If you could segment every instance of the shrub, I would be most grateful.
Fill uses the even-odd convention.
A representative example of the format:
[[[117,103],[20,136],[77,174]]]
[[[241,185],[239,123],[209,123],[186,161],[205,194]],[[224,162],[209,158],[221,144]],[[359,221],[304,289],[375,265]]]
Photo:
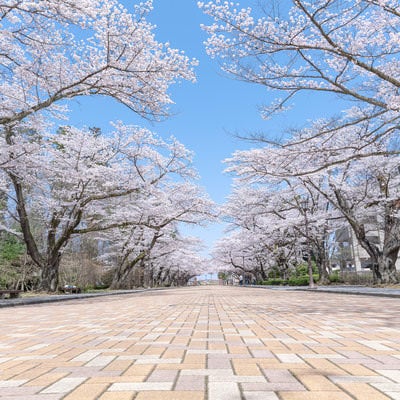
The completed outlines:
[[[293,271],[291,275],[293,276],[293,275],[298,277],[303,276],[308,276],[308,264],[299,264],[298,266],[297,264],[295,271]],[[313,273],[314,274],[318,273],[318,270],[316,265],[313,261],[312,263]]]
[[[287,281],[281,278],[272,278],[262,282],[263,285],[283,285],[287,284]]]
[[[294,286],[305,286],[309,285],[309,276],[307,275],[303,275],[299,276],[293,276],[289,278],[288,283],[289,285]],[[319,278],[318,274],[313,274],[314,283],[315,282],[317,282]]]
[[[343,281],[340,276],[338,271],[335,272],[329,275],[329,281],[332,283],[339,283],[343,282]]]

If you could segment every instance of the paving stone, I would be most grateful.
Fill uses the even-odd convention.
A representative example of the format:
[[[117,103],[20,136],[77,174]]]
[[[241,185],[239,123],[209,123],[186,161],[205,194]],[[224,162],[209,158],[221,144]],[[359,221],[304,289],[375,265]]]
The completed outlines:
[[[31,380],[25,384],[27,385],[25,386],[48,386],[57,381],[63,378],[68,374],[67,372],[59,373],[54,373],[50,372],[42,375],[35,379]]]
[[[340,386],[344,388],[347,392],[351,394],[358,400],[390,400],[390,397],[385,395],[384,394],[365,383],[340,383]]]
[[[120,391],[116,392],[106,392],[101,395],[98,399],[99,400],[132,400],[134,397],[136,393],[131,391],[126,392]]]
[[[185,376],[179,376],[175,388],[176,391],[205,391],[205,377],[193,376],[187,375],[183,375]]]
[[[115,383],[110,386],[109,391],[129,391],[127,390],[136,391],[145,391],[149,390],[152,391],[163,390],[168,391],[172,389],[173,383],[171,382],[127,382],[125,383]]]
[[[309,374],[311,375],[298,376],[299,381],[309,390],[312,391],[338,391],[341,389],[330,381],[330,380],[323,376],[319,375],[313,375]]]
[[[175,379],[178,373],[178,371],[174,370],[154,370],[151,374],[147,379],[147,382],[174,382]]]
[[[254,391],[252,392],[243,392],[244,399],[247,400],[280,400],[275,392],[260,391],[258,392]]]
[[[237,384],[232,382],[224,382],[223,384],[219,383],[208,383],[208,400],[241,400],[241,394],[239,388]]]
[[[154,391],[152,392],[142,392],[138,394],[135,400],[204,400],[205,396],[203,392],[186,391],[160,392]]]
[[[296,391],[307,390],[301,383],[296,381],[297,382],[276,382],[250,383],[246,382],[241,384],[244,391],[277,391],[275,392],[282,391]]]
[[[0,381],[0,388],[17,387],[22,385],[28,381],[26,380],[2,380],[4,381]]]
[[[371,383],[371,387],[372,386],[383,392],[399,392],[400,394],[400,383]]]
[[[290,372],[286,370],[268,369],[263,369],[263,372],[269,382],[280,383],[284,383],[288,382],[295,383],[297,382],[297,380]]]
[[[86,380],[86,378],[82,377],[69,378],[67,377],[68,378],[63,378],[59,380],[41,392],[42,393],[67,393],[69,392]]]
[[[396,382],[400,383],[400,370],[376,370],[376,372],[377,374],[385,376]]]
[[[102,384],[83,384],[78,387],[65,397],[63,400],[94,400],[98,399],[99,395],[103,393],[109,385],[107,382]]]
[[[354,400],[354,398],[343,392],[325,391],[315,391],[311,392],[279,392],[280,400]],[[373,398],[369,399],[365,398],[364,400],[374,400]]]

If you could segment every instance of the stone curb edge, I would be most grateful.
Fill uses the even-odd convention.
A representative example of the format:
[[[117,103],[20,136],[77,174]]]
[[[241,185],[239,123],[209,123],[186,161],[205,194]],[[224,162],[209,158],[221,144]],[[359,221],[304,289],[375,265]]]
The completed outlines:
[[[250,286],[248,285],[244,285],[240,287],[252,288],[265,289],[269,290],[294,291],[300,291],[318,293],[318,292],[325,293],[355,295],[372,296],[379,297],[400,298],[400,290],[399,293],[381,292],[378,291],[379,289],[374,290],[376,291],[362,290],[357,290],[335,289],[327,289],[319,287],[311,289],[312,288],[296,287],[289,287],[281,288],[277,289],[277,287],[262,285],[254,285]],[[390,288],[386,290],[391,290]]]

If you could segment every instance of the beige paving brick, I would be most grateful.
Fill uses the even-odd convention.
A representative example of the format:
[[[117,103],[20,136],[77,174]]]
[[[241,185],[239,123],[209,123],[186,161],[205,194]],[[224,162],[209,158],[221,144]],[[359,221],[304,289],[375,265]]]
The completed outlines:
[[[119,391],[121,392],[106,392],[101,395],[98,399],[99,400],[131,400],[135,397],[136,393],[131,391],[125,392]]]
[[[310,375],[297,376],[297,378],[308,390],[313,391],[340,391],[340,388],[330,381],[330,380],[323,376],[319,375],[314,375],[308,374]]]
[[[338,364],[342,369],[346,371],[352,375],[363,376],[371,375],[373,376],[378,374],[374,371],[363,366],[364,365],[356,364],[342,364],[339,362]]]
[[[284,392],[280,391],[279,396],[280,400],[352,400],[354,399],[344,392],[326,391],[301,392]],[[372,399],[364,399],[367,400],[374,400]]]
[[[52,370],[52,368],[50,367],[38,367],[26,371],[13,377],[13,379],[22,379],[31,380],[36,378]]]
[[[339,383],[340,386],[348,392],[352,394],[357,400],[390,400],[390,397],[383,394],[379,391],[373,388],[365,383]]]
[[[249,352],[248,347],[244,345],[240,346],[228,345],[228,352],[232,354],[249,354]]]
[[[183,359],[185,352],[185,350],[182,350],[168,349],[162,354],[162,358],[179,358]]]
[[[135,375],[142,376],[146,376],[154,369],[154,365],[147,364],[145,365],[133,365],[123,372],[124,377],[125,376],[137,376]]]
[[[108,382],[103,384],[83,384],[74,390],[62,400],[96,400],[99,396],[109,386]]]
[[[104,370],[109,371],[123,371],[127,369],[132,363],[132,361],[128,360],[123,360],[117,359],[113,361],[104,368]]]
[[[320,359],[309,359],[308,362],[311,366],[327,375],[345,375],[348,373],[328,360]]]
[[[178,391],[168,392],[160,391],[162,392],[153,391],[151,392],[139,392],[136,398],[135,396],[135,400],[205,400],[205,392],[185,391]]]
[[[188,364],[202,364],[204,365],[206,361],[206,355],[196,354],[186,354],[183,360],[183,363]]]
[[[146,380],[147,376],[140,376],[136,375],[138,376],[101,376],[90,378],[88,379],[87,384],[109,383],[126,382],[124,383],[131,382],[143,382]]]
[[[67,373],[50,373],[48,374],[42,375],[39,377],[30,381],[25,385],[27,386],[47,386],[52,384],[63,378],[69,374]]]
[[[175,363],[177,364],[161,364],[157,365],[157,369],[177,370],[194,370],[201,369],[205,368],[205,364],[193,364],[185,363],[179,364]]]
[[[258,376],[262,375],[262,374],[259,367],[255,363],[253,364],[240,365],[234,364],[234,368],[235,372],[237,375],[254,376]]]

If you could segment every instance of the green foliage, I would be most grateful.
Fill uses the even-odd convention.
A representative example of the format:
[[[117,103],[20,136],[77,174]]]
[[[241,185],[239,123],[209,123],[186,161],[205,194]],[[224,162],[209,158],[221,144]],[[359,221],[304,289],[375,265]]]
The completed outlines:
[[[291,275],[292,276],[298,277],[307,275],[308,277],[308,265],[306,264],[300,264],[296,267],[295,271],[292,272]],[[317,274],[318,272],[318,270],[316,264],[313,262],[312,264],[313,274]]]
[[[287,283],[287,281],[281,278],[272,278],[262,282],[262,285],[286,285]]]
[[[17,259],[23,254],[24,250],[24,244],[13,235],[9,234],[5,234],[0,240],[0,261],[1,263],[13,261]]]
[[[275,267],[270,268],[268,272],[268,280],[278,278],[281,276],[281,271],[278,266],[273,266]]]
[[[221,271],[219,271],[218,274],[218,279],[225,280],[229,277],[228,276],[225,272]]]
[[[300,276],[291,276],[288,281],[288,284],[292,286],[305,286],[309,285],[309,276],[307,275],[302,275]],[[319,277],[318,274],[313,274],[313,276],[314,282],[318,281]]]
[[[338,271],[337,271],[333,272],[333,273],[329,275],[329,281],[332,283],[342,283],[343,281],[341,277],[340,276]]]

